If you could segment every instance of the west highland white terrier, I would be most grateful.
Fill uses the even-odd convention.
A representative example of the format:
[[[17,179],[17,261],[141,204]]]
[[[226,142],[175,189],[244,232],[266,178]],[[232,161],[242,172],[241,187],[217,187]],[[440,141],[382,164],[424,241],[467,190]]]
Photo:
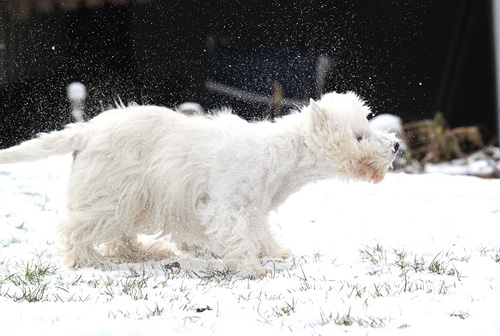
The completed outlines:
[[[395,158],[399,145],[394,135],[371,129],[367,117],[371,109],[354,93],[327,93],[319,100],[275,121],[247,122],[227,110],[211,115],[188,115],[158,106],[132,106],[106,111],[87,122],[67,125],[63,130],[42,134],[17,146],[0,151],[0,164],[41,159],[54,155],[72,152],[74,159],[67,192],[67,211],[59,226],[64,252],[64,263],[70,267],[98,266],[105,263],[108,256],[132,262],[169,258],[175,253],[163,242],[166,235],[181,249],[207,248],[229,262],[235,262],[235,267],[244,276],[261,277],[268,271],[259,263],[261,257],[288,258],[291,252],[274,238],[267,216],[307,183],[330,178],[350,179],[380,182]],[[137,237],[144,234],[158,237],[149,243],[144,243]]]

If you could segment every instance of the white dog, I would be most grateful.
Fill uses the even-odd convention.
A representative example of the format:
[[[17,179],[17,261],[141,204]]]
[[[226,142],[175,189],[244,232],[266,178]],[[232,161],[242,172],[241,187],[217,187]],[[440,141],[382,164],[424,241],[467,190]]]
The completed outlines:
[[[134,106],[106,111],[88,122],[71,124],[63,130],[45,134],[12,148],[0,151],[0,164],[40,159],[53,155],[73,152],[74,160],[67,193],[67,213],[59,226],[66,265],[70,267],[102,265],[109,255],[125,261],[159,260],[171,256],[173,252],[162,244],[162,238],[168,235],[179,248],[207,247],[225,260],[237,260],[237,267],[244,275],[261,276],[267,272],[259,263],[260,257],[287,258],[291,253],[275,240],[268,225],[268,214],[307,183],[328,178],[356,179],[380,182],[391,165],[399,146],[394,135],[372,130],[366,118],[371,110],[353,93],[342,94],[328,93],[317,102],[311,100],[309,105],[272,123],[267,121],[249,123],[227,111],[208,116],[189,116],[158,106]],[[140,234],[154,235],[158,238],[149,244],[140,243]]]

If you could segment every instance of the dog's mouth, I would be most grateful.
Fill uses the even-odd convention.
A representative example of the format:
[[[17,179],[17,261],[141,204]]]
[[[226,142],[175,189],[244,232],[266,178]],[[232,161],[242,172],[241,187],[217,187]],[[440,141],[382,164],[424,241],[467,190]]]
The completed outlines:
[[[357,179],[369,181],[374,183],[378,183],[382,180],[385,175],[385,169],[378,168],[376,164],[368,159],[365,158],[360,160],[357,165],[357,169],[355,171],[355,176]]]
[[[373,161],[368,158],[364,158],[358,161],[354,176],[358,179],[363,180],[374,183],[380,183],[384,179],[385,175],[388,170],[393,168],[393,163],[396,156],[396,152],[388,162],[381,164]]]

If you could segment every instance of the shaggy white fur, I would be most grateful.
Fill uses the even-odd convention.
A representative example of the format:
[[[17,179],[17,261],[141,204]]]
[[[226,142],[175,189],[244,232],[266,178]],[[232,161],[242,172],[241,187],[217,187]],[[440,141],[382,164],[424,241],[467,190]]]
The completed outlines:
[[[67,213],[60,223],[60,234],[64,249],[65,264],[70,267],[103,265],[109,255],[127,261],[159,260],[171,256],[174,252],[164,245],[162,238],[168,235],[179,248],[187,250],[202,246],[208,248],[223,259],[237,263],[235,267],[245,275],[256,277],[266,274],[258,259],[262,257],[283,258],[290,256],[290,251],[275,240],[268,223],[268,214],[304,185],[317,180],[331,178],[356,179],[379,182],[391,165],[399,146],[394,135],[372,130],[366,118],[371,110],[353,93],[328,93],[317,102],[311,100],[309,105],[272,123],[268,121],[249,123],[227,111],[208,116],[188,116],[163,107],[151,106],[134,106],[106,111],[86,123],[70,124],[63,130],[41,135],[37,138],[0,152],[0,164],[45,158],[52,155],[73,152],[74,158],[67,194]],[[140,243],[140,234],[156,235],[158,239],[148,244]]]

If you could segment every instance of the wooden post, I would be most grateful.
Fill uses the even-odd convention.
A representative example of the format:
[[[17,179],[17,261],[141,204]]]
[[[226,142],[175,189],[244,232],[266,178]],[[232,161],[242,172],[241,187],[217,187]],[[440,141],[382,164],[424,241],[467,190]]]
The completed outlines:
[[[500,0],[491,0],[492,25],[493,33],[493,39],[495,59],[496,81],[496,96],[497,128],[497,141],[500,142]]]

